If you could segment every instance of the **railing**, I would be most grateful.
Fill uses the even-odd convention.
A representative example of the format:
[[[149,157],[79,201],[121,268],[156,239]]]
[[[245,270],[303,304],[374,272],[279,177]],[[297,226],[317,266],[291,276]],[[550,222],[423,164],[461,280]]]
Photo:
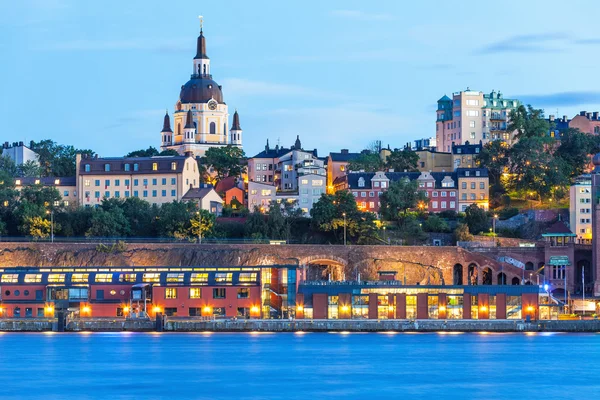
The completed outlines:
[[[394,280],[383,280],[381,281],[303,281],[301,284],[309,286],[349,286],[353,285],[376,286],[401,286],[403,285],[402,281]]]
[[[490,120],[499,120],[504,121],[506,120],[506,116],[498,113],[492,113],[490,116]]]
[[[210,74],[198,74],[196,73],[191,75],[191,79],[211,79],[212,81],[212,75]]]

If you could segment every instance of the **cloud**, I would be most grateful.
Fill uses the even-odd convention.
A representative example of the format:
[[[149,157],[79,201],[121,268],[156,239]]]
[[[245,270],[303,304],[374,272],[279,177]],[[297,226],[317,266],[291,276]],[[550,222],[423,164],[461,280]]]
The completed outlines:
[[[223,80],[223,86],[226,87],[228,92],[240,97],[271,97],[269,96],[284,97],[318,98],[339,99],[343,98],[343,96],[321,90],[303,86],[260,81],[238,78],[227,78]]]
[[[529,53],[534,52],[559,52],[563,50],[565,44],[569,45],[569,39],[568,35],[559,32],[549,33],[518,35],[486,45],[474,52],[481,55],[514,52],[521,53],[525,52]]]
[[[514,97],[518,98],[525,103],[531,104],[535,107],[562,106],[575,106],[592,104],[596,104],[600,103],[600,92],[596,91],[575,91],[571,92],[563,92],[547,94],[521,95]]]
[[[349,19],[361,20],[376,21],[389,21],[394,19],[393,15],[386,13],[370,13],[362,11],[356,10],[331,10],[331,15],[338,17]]]

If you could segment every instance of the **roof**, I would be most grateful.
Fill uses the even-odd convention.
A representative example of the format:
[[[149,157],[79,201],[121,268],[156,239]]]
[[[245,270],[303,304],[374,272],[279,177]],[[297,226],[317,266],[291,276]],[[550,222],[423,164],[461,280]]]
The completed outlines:
[[[456,172],[459,178],[464,177],[488,177],[488,169],[486,168],[457,168],[455,172]],[[477,172],[479,172],[479,175],[477,175]]]
[[[170,118],[168,112],[169,111],[167,111],[164,117],[163,128],[161,132],[174,132],[171,130],[170,123]]]
[[[236,109],[233,116],[233,121],[232,126],[230,130],[239,130],[241,131],[242,129],[240,125],[239,119],[239,115]]]
[[[82,158],[79,167],[79,173],[82,175],[115,175],[127,173],[128,174],[152,174],[179,173],[183,172],[185,161],[190,157],[180,156],[156,156],[152,157],[136,157],[86,158]],[[109,164],[109,171],[106,171],[105,164]],[[156,170],[152,167],[154,163],[158,164]],[[86,172],[86,165],[90,166],[90,170]],[[173,169],[172,163],[175,163],[175,169]],[[126,165],[129,165],[128,170],[126,172]],[[137,164],[137,171],[134,169]]]
[[[362,154],[360,153],[345,153],[341,152],[337,153],[332,152],[328,155],[330,156],[332,161],[335,162],[348,162],[356,159]]]
[[[467,141],[464,144],[460,145],[452,145],[452,154],[479,154],[482,148],[483,147],[481,143],[471,144]],[[460,149],[460,152],[457,151]]]
[[[550,226],[542,236],[544,237],[559,236],[565,236],[573,237],[577,236],[573,233],[571,231],[566,225],[563,221],[557,221],[557,222]]]
[[[443,96],[443,97],[438,100],[438,102],[442,102],[453,101],[446,95]]]
[[[221,192],[225,192],[230,189],[236,186],[236,177],[226,177],[218,182],[215,188],[216,191],[220,193]]]
[[[193,118],[191,110],[192,109],[188,110],[186,117],[186,123],[184,127],[184,129],[194,129],[195,127],[194,123],[193,122]]]
[[[270,148],[266,149],[252,157],[250,158],[278,158],[292,151],[290,148],[277,147],[275,148]]]
[[[187,192],[182,198],[182,200],[191,200],[202,199],[212,192],[214,192],[218,196],[216,192],[213,187],[204,187],[200,188],[190,188]]]
[[[209,58],[206,54],[206,41],[201,28],[200,34],[197,40],[197,53],[194,59],[209,59]]]
[[[453,172],[386,172],[385,175],[392,183],[401,180],[399,179],[407,178],[412,181],[418,179],[423,174],[429,174],[435,182],[435,188],[442,188],[442,182],[446,177],[450,177],[455,183],[455,187],[447,187],[443,189],[454,189],[458,188],[457,179],[457,174]],[[371,181],[375,174],[376,173],[355,173],[353,172],[346,175],[338,177],[334,180],[334,184],[339,184],[348,181],[348,189],[371,189],[372,185]],[[365,186],[359,187],[358,182],[361,177],[365,180]]]
[[[220,104],[224,104],[221,88],[209,75],[193,75],[191,79],[186,84],[181,87],[180,96],[179,96],[181,103],[205,103],[212,99],[216,101]]]
[[[41,185],[46,186],[76,186],[76,177],[44,177],[40,178],[30,177],[24,177],[22,178],[15,178],[15,181],[19,180],[21,182],[20,185],[23,186],[35,185],[37,179]]]

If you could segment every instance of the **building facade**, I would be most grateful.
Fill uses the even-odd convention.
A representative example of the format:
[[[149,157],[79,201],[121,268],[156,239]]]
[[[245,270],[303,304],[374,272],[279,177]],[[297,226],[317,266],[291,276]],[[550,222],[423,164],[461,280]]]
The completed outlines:
[[[212,186],[206,185],[202,185],[202,187],[189,189],[182,199],[184,201],[191,201],[197,205],[198,209],[205,210],[217,216],[221,216],[224,201],[215,190]]]
[[[441,172],[452,171],[454,168],[452,160],[452,154],[450,153],[437,152],[432,150],[425,149],[423,150],[416,150],[416,154],[420,157],[417,163],[417,169],[422,172]]]
[[[277,145],[273,148],[269,148],[269,142],[267,139],[265,150],[248,159],[247,173],[249,182],[260,182],[273,184],[280,179],[280,175],[277,169],[280,157],[281,157],[289,153],[293,149],[289,148],[284,148]]]
[[[505,99],[501,92],[492,91],[489,95],[478,91],[473,91],[467,88],[468,90],[454,93],[452,99],[445,95],[439,100],[436,115],[436,136],[437,150],[449,153],[453,144],[459,145],[469,141],[486,143],[491,140],[502,140],[512,143],[515,135],[507,130],[510,112],[521,104],[517,99]]]
[[[224,99],[221,86],[213,81],[210,60],[207,54],[206,41],[201,28],[197,43],[197,51],[193,61],[193,68],[190,80],[182,86],[173,116],[174,122],[172,129],[169,114],[165,115],[161,135],[161,150],[172,149],[183,155],[190,152],[195,156],[203,156],[210,147],[221,147],[229,145],[242,147],[242,131],[238,114],[236,110],[230,127],[229,122],[229,111]]]
[[[328,155],[327,166],[327,193],[334,193],[334,189],[333,184],[336,179],[346,174],[347,172],[347,167],[350,162],[357,159],[361,153],[350,153],[348,149],[343,149],[339,152],[332,152]]]
[[[462,168],[473,168],[477,167],[476,157],[481,151],[483,146],[481,142],[475,144],[471,144],[468,140],[464,144],[460,145],[452,145],[452,157],[453,169]]]
[[[6,156],[10,158],[14,161],[17,166],[24,164],[28,162],[38,162],[39,155],[22,143],[24,142],[15,142],[9,145],[9,142],[5,142],[2,146],[1,156]]]
[[[576,236],[578,243],[587,244],[591,244],[592,240],[592,184],[591,175],[583,175],[578,177],[570,188],[570,202],[569,206],[570,218],[570,229]]]
[[[61,206],[66,207],[77,204],[78,200],[76,182],[76,177],[43,177],[39,178],[25,177],[15,179],[15,189],[19,191],[24,187],[31,186],[42,186],[55,188],[60,194],[62,199],[54,204],[55,207]]]
[[[458,191],[459,195],[458,207],[458,211],[464,212],[468,206],[475,204],[479,207],[487,211],[489,210],[489,181],[488,170],[485,168],[457,168],[456,173],[459,187]]]
[[[134,157],[130,158],[120,157],[111,158],[87,157],[78,154],[76,158],[76,181],[78,201],[81,206],[92,206],[99,205],[102,199],[136,197],[154,204],[160,204],[181,200],[191,187],[195,188],[199,186],[200,177],[196,160],[191,155],[181,156]]]

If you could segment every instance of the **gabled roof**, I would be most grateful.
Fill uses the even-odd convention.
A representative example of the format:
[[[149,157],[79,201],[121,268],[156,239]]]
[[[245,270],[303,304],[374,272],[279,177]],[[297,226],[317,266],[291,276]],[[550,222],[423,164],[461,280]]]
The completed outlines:
[[[225,192],[230,189],[236,186],[236,178],[234,177],[226,177],[218,182],[215,188],[215,189],[218,193]]]
[[[542,236],[545,237],[554,237],[561,236],[574,237],[577,235],[573,233],[570,230],[563,221],[558,221],[550,226]]]
[[[190,188],[186,194],[182,197],[182,200],[201,200],[212,192],[214,192],[215,195],[220,198],[216,192],[213,187],[204,187],[200,188]]]
[[[281,147],[279,148],[269,148],[268,150],[264,150],[252,157],[251,158],[251,159],[258,158],[279,158],[293,150],[286,148]]]
[[[362,154],[360,153],[337,153],[331,152],[329,155],[331,158],[333,162],[348,162],[356,159]]]
[[[456,171],[458,177],[467,177],[466,172],[469,172],[468,178],[475,177],[488,177],[488,169],[486,168],[457,168]],[[479,172],[479,176],[476,175],[477,171]]]
[[[443,96],[443,97],[438,100],[438,102],[451,101],[451,99],[446,95]]]

